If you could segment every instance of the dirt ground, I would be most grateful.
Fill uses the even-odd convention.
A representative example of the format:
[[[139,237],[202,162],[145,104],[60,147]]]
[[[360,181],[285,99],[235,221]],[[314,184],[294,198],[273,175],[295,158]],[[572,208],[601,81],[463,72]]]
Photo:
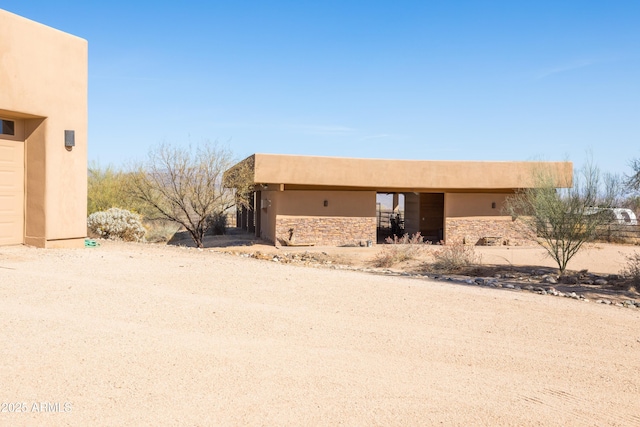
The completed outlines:
[[[213,247],[202,250],[174,246],[102,242],[100,247],[77,250],[42,250],[19,246],[0,248],[0,315],[3,362],[0,366],[0,425],[96,426],[147,425],[396,425],[623,426],[640,425],[640,310],[535,294],[530,292],[462,285],[450,282],[263,261],[222,252],[290,250],[254,245],[236,235],[208,242]],[[569,268],[617,274],[625,253],[636,248],[598,245],[578,257]],[[483,262],[551,266],[536,248],[482,248]],[[328,255],[365,266],[379,248],[337,248]]]

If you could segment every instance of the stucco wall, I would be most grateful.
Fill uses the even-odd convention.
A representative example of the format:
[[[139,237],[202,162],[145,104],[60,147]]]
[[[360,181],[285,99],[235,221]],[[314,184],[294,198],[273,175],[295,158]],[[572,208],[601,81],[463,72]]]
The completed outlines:
[[[86,234],[87,156],[87,117],[88,45],[84,40],[7,12],[0,9],[0,116],[24,120],[25,134],[26,172],[25,243],[46,247],[50,246],[81,245]],[[64,145],[64,130],[75,130],[75,147],[69,151]]]
[[[368,240],[376,241],[376,192],[370,191],[261,191],[261,233],[263,238],[276,243],[288,239],[290,234],[289,230],[293,229],[294,240],[299,243],[313,243],[317,245],[332,245],[355,244]]]
[[[535,183],[536,171],[545,170],[556,177],[558,187],[571,185],[573,164],[569,162],[501,162],[479,161],[438,161],[371,159],[263,154],[254,154],[255,167],[254,182],[259,183],[267,183],[331,187],[336,186],[375,189],[381,192],[387,191],[424,192],[445,192],[449,190],[497,190],[532,187]]]
[[[511,194],[503,193],[447,193],[445,196],[445,216],[450,218],[461,217],[484,216],[500,216],[504,215],[504,205],[506,198]]]

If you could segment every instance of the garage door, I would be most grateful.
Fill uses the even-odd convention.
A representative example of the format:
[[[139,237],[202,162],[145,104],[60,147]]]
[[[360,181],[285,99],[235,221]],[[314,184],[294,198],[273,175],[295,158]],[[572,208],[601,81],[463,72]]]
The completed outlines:
[[[4,140],[0,139],[0,245],[19,244],[23,243],[24,227],[24,142]]]

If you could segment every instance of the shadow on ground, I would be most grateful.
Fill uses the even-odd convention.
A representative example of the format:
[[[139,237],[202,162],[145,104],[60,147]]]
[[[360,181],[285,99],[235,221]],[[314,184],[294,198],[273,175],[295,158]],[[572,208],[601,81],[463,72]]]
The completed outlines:
[[[616,274],[595,274],[584,271],[566,271],[564,277],[557,277],[558,270],[554,268],[529,265],[525,266],[481,265],[460,270],[453,274],[457,276],[467,277],[498,278],[520,286],[531,285],[535,287],[551,287],[560,292],[565,293],[588,294],[614,298],[636,299],[640,298],[640,294],[631,280]],[[435,274],[427,266],[423,266],[420,273],[425,274]],[[552,277],[557,280],[557,283],[545,281],[546,277]],[[440,274],[448,274],[440,272]]]
[[[252,234],[238,228],[228,228],[225,235],[208,235],[204,237],[203,242],[205,248],[218,248],[242,246],[251,246],[257,243],[264,243],[263,241],[257,238]],[[195,247],[195,244],[188,231],[177,231],[167,243],[168,245],[190,247]]]

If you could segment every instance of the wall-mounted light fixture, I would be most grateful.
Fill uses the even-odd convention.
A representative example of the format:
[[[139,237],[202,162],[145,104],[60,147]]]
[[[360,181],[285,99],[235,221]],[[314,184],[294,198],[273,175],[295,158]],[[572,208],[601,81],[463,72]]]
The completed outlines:
[[[328,207],[328,200],[324,200],[323,205],[325,206],[323,207]]]
[[[64,138],[65,146],[66,148],[70,148],[75,146],[75,131],[73,130],[65,130],[65,140]]]
[[[495,209],[496,207],[496,203],[494,202],[493,201],[491,205],[492,209]]]

